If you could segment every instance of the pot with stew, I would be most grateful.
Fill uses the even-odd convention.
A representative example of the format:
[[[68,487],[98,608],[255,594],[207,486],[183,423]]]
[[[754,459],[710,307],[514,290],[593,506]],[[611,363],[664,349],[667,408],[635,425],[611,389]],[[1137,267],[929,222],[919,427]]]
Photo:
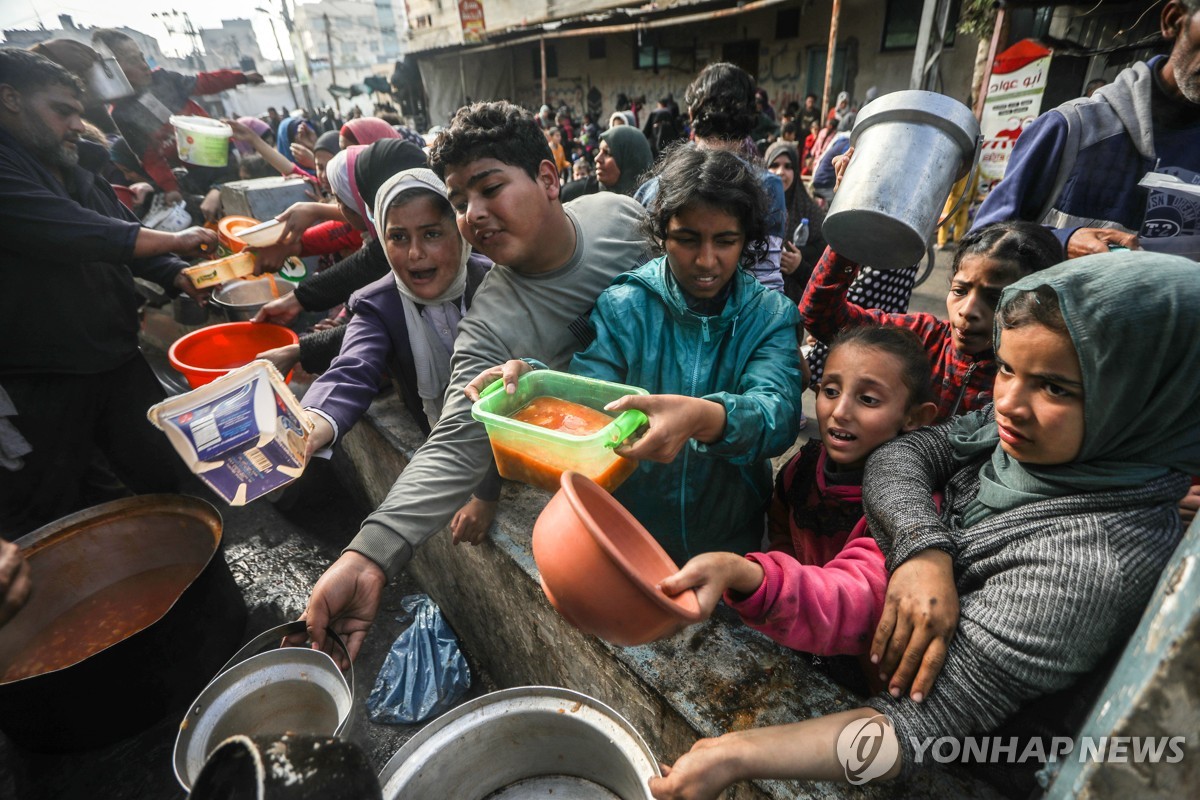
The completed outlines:
[[[74,750],[104,745],[139,731],[183,708],[238,646],[245,624],[245,603],[221,553],[222,524],[218,512],[203,500],[175,495],[149,495],[113,501],[66,517],[16,540],[29,563],[35,588],[27,605],[0,631],[0,728],[19,745],[36,750]]]

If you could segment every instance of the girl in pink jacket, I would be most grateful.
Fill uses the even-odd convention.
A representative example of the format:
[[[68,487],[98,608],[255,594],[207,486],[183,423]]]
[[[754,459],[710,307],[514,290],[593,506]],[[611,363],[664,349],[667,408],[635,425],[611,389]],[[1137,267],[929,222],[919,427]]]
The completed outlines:
[[[816,411],[821,437],[806,444],[780,472],[768,518],[770,550],[743,556],[732,553],[702,553],[660,584],[670,596],[694,587],[706,616],[722,597],[751,626],[792,649],[823,655],[866,653],[883,607],[887,576],[883,555],[866,528],[861,503],[861,474],[869,453],[900,434],[931,423],[937,412],[929,382],[930,364],[920,340],[910,331],[898,327],[872,326],[849,330],[833,344],[819,388]]]

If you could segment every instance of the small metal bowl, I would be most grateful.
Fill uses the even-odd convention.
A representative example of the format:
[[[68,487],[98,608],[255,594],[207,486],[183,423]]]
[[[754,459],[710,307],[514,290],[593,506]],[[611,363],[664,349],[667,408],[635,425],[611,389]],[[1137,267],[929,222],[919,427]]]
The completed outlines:
[[[229,322],[250,321],[262,307],[272,301],[291,293],[295,287],[293,283],[272,274],[256,278],[240,279],[226,282],[213,292],[211,299],[212,304],[219,309]]]

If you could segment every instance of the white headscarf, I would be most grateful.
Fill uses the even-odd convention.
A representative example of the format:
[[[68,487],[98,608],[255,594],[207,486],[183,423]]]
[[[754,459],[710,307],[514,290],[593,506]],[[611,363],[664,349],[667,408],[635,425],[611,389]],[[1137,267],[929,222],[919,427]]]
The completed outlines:
[[[350,149],[348,148],[337,153],[328,163],[326,167],[326,175],[332,190],[345,206],[353,210],[357,210],[358,206],[349,172],[349,161]]]
[[[384,253],[388,252],[386,245],[386,211],[404,192],[416,190],[433,192],[449,206],[447,187],[432,170],[425,168],[414,168],[399,172],[384,183],[376,193],[374,212],[375,223],[380,232],[380,238],[384,243]],[[455,235],[460,236],[460,260],[455,278],[445,291],[431,300],[425,300],[418,297],[397,277],[397,287],[401,294],[416,303],[424,305],[436,305],[462,296],[466,287],[466,265],[471,253],[470,246],[463,240],[454,225]]]
[[[420,299],[400,278],[391,262],[387,246],[386,219],[387,210],[403,193],[416,190],[433,192],[448,204],[446,185],[428,168],[414,168],[400,172],[387,180],[377,192],[374,213],[384,251],[393,267],[393,276],[405,310],[405,318],[417,381],[418,392],[431,425],[440,417],[445,392],[450,380],[450,350],[432,326],[431,318],[440,318],[449,323],[452,339],[465,310],[463,299],[466,290],[467,272],[466,264],[471,252],[470,246],[462,239],[455,224],[453,234],[460,237],[461,253],[456,276],[448,288],[433,300]]]

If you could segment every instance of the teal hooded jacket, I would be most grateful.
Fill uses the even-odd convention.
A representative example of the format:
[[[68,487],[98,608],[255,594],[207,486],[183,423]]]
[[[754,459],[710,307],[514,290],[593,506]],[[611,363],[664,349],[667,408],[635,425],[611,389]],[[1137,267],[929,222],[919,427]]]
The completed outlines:
[[[588,348],[574,357],[569,370],[573,373],[643,387],[653,394],[679,394],[715,401],[726,408],[726,425],[722,439],[710,445],[691,440],[671,464],[641,461],[637,471],[613,494],[656,538],[678,564],[707,551],[729,551],[743,554],[760,548],[764,527],[764,514],[772,491],[770,458],[786,451],[798,437],[803,386],[797,346],[798,310],[783,294],[766,288],[741,268],[733,276],[734,287],[722,313],[707,318],[692,311],[662,256],[633,271],[619,275],[598,300],[590,319],[596,338]]]

